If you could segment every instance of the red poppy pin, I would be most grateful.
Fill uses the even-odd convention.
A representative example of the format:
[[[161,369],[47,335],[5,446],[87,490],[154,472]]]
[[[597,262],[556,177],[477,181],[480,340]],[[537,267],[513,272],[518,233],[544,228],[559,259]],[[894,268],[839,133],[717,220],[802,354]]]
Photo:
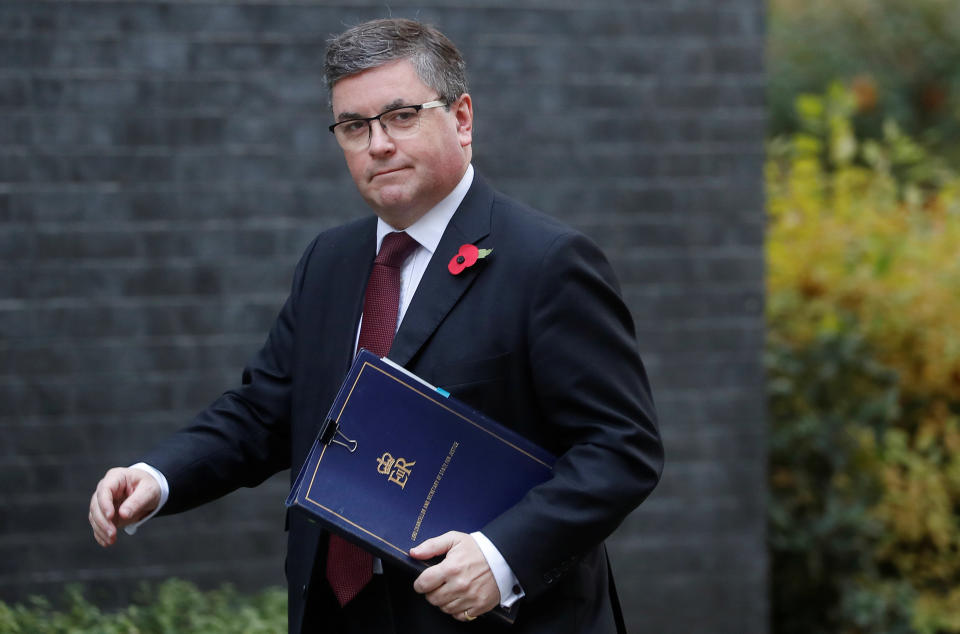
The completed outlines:
[[[493,249],[479,249],[475,245],[469,244],[464,244],[459,249],[458,253],[452,257],[448,264],[448,269],[451,274],[457,275],[467,268],[473,266],[478,260],[486,257],[492,253]]]

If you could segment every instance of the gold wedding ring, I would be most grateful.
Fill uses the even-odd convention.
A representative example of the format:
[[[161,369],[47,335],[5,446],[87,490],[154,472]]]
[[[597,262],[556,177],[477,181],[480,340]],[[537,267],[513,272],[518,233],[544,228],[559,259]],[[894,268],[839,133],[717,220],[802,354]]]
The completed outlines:
[[[469,610],[470,609],[466,609],[463,613],[463,616],[466,621],[472,621],[476,619],[478,617],[472,616],[470,615]]]

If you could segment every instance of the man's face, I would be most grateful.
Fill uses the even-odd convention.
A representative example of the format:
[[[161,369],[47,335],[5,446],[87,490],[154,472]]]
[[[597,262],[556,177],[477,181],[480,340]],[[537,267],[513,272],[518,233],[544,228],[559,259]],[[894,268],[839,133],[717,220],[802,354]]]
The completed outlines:
[[[377,121],[372,122],[369,148],[344,151],[347,165],[361,195],[379,216],[396,229],[405,229],[451,192],[461,178],[470,160],[472,137],[472,105],[469,95],[463,94],[448,110],[444,107],[420,110],[420,128],[413,137],[392,139]],[[332,90],[333,113],[336,120],[375,116],[388,109],[401,105],[417,105],[437,99],[437,93],[421,81],[409,60],[400,60],[344,78],[336,83]]]

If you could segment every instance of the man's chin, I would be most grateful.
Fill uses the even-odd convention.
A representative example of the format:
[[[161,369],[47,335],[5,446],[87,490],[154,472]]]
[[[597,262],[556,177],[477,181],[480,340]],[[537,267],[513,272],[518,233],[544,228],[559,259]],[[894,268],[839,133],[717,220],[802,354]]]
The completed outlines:
[[[374,209],[387,211],[402,212],[410,206],[410,198],[402,186],[391,186],[387,187],[382,187],[374,194],[372,205]]]

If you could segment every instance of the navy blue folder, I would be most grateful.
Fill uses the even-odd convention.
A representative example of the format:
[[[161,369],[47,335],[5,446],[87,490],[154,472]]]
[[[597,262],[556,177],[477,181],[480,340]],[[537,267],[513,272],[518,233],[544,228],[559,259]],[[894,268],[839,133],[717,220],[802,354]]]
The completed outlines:
[[[348,374],[287,499],[287,506],[304,510],[325,527],[386,560],[400,564],[417,574],[429,564],[409,557],[408,550],[427,539],[454,530],[468,533],[479,529],[520,500],[530,488],[551,478],[555,458],[550,453],[391,362],[362,349]],[[513,621],[512,611],[499,608],[490,614]]]

